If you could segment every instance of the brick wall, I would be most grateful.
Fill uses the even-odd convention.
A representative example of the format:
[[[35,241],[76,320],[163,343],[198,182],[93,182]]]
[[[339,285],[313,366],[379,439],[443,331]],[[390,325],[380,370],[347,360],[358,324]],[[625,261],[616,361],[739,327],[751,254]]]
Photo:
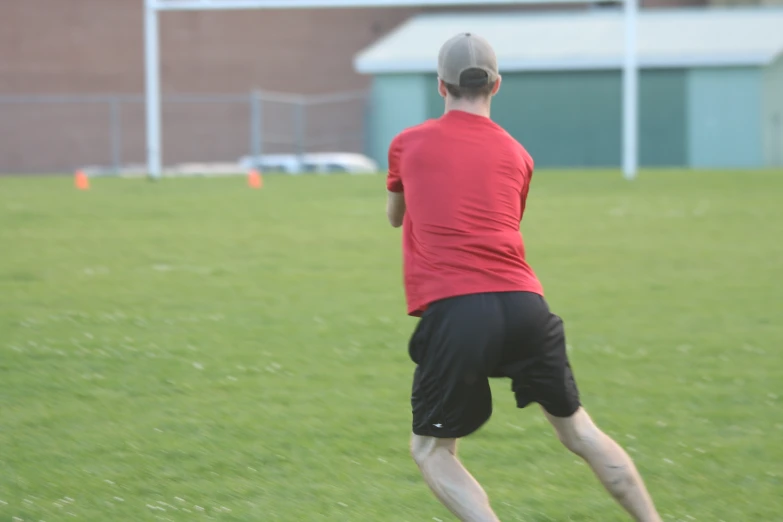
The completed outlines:
[[[161,14],[161,79],[164,93],[247,93],[254,89],[306,94],[326,93],[367,88],[369,79],[353,72],[352,55],[406,19],[413,11],[406,9],[369,9],[361,10],[319,10],[202,12],[165,13]],[[142,0],[1,0],[0,5],[0,95],[83,94],[141,94],[144,88]],[[86,164],[107,164],[112,157],[108,133],[109,107],[105,104],[36,105],[0,103],[0,172],[60,172]],[[233,105],[177,104],[164,109],[164,155],[167,163],[196,160],[232,160],[247,151],[249,121],[244,107]],[[123,160],[131,162],[144,161],[143,105],[139,103],[122,104]],[[356,118],[357,107],[324,111],[331,118]],[[284,124],[290,126],[290,109],[277,109]],[[351,146],[360,150],[361,142]]]
[[[409,17],[418,9],[380,9],[201,12],[162,13],[161,18],[162,85],[164,93],[249,93],[252,89],[305,94],[327,93],[368,88],[369,79],[353,72],[352,56]],[[0,95],[85,94],[143,94],[143,0],[0,0]],[[109,164],[112,157],[109,123],[111,116],[109,105],[92,103],[32,105],[0,103],[0,172],[65,172],[85,164]],[[164,162],[171,163],[185,161],[232,160],[248,151],[248,110],[241,105],[175,104],[164,107]],[[142,162],[144,158],[144,116],[142,103],[130,102],[120,106],[123,162]],[[362,105],[360,101],[313,112],[307,127],[340,129],[361,126]],[[264,131],[268,136],[278,131],[291,135],[292,108],[268,104]],[[699,4],[705,0],[645,0],[644,5]],[[339,147],[362,151],[361,139],[350,139]]]

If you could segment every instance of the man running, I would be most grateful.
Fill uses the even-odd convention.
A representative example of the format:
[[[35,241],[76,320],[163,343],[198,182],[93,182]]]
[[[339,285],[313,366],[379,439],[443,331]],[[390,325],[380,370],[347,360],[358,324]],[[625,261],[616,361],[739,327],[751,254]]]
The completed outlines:
[[[492,407],[489,377],[510,377],[519,409],[538,402],[563,444],[586,461],[605,487],[636,521],[661,522],[641,477],[622,447],[597,428],[582,406],[568,359],[562,319],[550,311],[538,279],[526,261],[520,227],[534,165],[530,154],[490,118],[490,102],[502,83],[494,51],[484,38],[465,32],[445,42],[438,57],[438,91],[445,100],[445,115],[404,131],[394,138],[389,150],[387,215],[393,227],[403,226],[404,280],[409,315],[421,318],[409,342],[409,355],[416,365],[412,390],[412,455],[433,493],[460,521],[498,522],[483,489],[457,459],[457,440],[476,431],[490,418]]]

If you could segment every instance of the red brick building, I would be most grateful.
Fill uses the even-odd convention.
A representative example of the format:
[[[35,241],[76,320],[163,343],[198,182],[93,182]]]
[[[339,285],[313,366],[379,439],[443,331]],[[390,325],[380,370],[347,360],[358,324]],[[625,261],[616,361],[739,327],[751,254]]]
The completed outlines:
[[[66,172],[83,164],[110,164],[114,153],[126,163],[144,161],[143,60],[143,0],[3,0],[0,4],[0,172]],[[244,97],[253,90],[310,95],[367,89],[369,79],[353,72],[353,55],[419,10],[382,8],[372,9],[177,12],[161,14],[161,76],[164,95],[175,93],[231,94]],[[237,102],[211,103],[164,103],[164,162],[232,160],[248,152],[249,120],[247,104],[240,97]],[[308,117],[307,134],[322,133],[326,124],[349,134],[361,129],[364,106],[360,99],[317,111]],[[264,132],[270,145],[279,140],[282,148],[291,135],[293,105],[270,102],[264,104]],[[118,105],[113,116],[108,100],[31,100],[19,97],[43,96],[134,95]],[[121,148],[112,152],[111,117],[117,120]],[[362,150],[361,136],[340,144],[342,149]],[[684,4],[675,0],[649,0],[645,5]],[[686,0],[690,5],[705,3],[700,0]]]

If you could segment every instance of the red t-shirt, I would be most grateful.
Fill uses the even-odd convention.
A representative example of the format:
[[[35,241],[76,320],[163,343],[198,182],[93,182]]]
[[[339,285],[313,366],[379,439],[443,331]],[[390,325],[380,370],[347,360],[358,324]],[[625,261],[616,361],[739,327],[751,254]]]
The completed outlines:
[[[454,296],[488,292],[525,291],[543,294],[542,285],[527,262],[520,227],[534,165],[532,158],[520,144],[491,119],[462,111],[451,110],[442,116],[406,130],[395,137],[390,146],[387,188],[393,192],[404,192],[406,211],[403,224],[404,281],[409,315],[420,316],[431,302]]]

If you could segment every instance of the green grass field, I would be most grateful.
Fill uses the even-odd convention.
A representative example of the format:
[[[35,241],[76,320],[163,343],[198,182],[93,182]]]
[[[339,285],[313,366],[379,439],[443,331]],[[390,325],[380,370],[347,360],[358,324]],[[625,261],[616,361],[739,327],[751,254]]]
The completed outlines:
[[[248,189],[241,178],[146,181],[97,179],[88,193],[75,191],[69,178],[0,178],[0,521],[134,521],[157,520],[414,522],[453,519],[430,495],[408,455],[410,364],[406,343],[416,321],[404,315],[399,232],[386,225],[384,177],[269,177],[262,192]],[[565,319],[572,359],[585,405],[598,423],[630,451],[667,521],[783,522],[783,172],[647,172],[631,184],[614,172],[537,172],[523,229],[531,262],[544,283],[552,309]],[[627,521],[586,467],[561,447],[536,407],[516,411],[508,381],[493,383],[496,411],[488,425],[461,445],[462,460],[485,486],[502,521]]]

